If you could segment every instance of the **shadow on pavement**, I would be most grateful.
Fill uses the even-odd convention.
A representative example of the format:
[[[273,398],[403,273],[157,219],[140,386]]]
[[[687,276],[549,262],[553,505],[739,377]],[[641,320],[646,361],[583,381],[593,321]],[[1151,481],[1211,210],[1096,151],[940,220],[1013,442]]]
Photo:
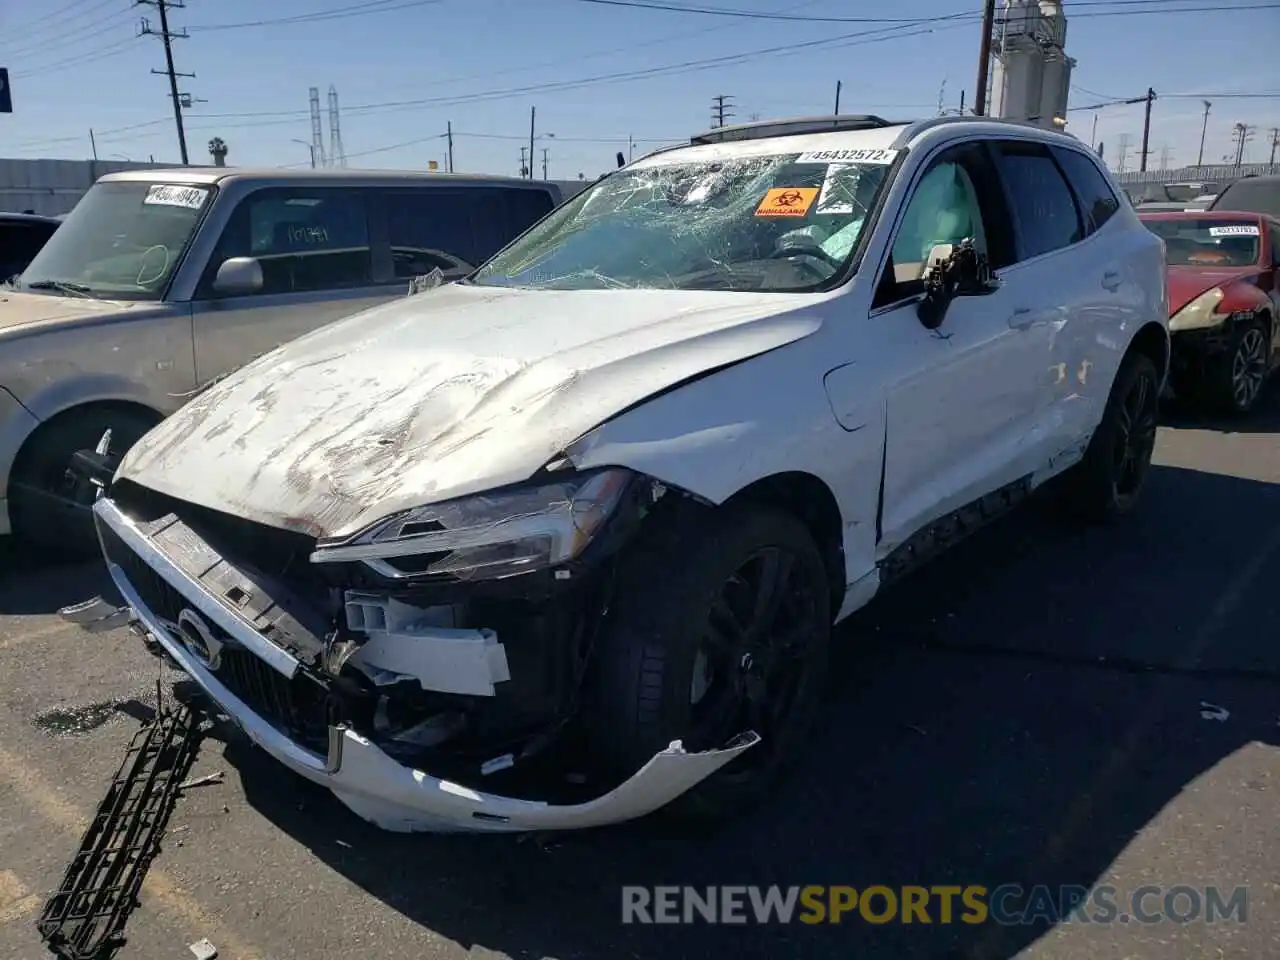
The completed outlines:
[[[0,537],[0,616],[47,614],[98,594],[114,600],[118,598],[101,558],[82,559],[65,557],[18,541],[12,537]]]
[[[1234,418],[1202,413],[1189,404],[1174,402],[1162,405],[1161,424],[1167,426],[1182,429],[1210,430],[1223,433],[1272,434],[1280,433],[1280,375],[1273,375],[1266,386],[1254,410],[1247,416]]]
[[[520,957],[650,958],[684,956],[1009,958],[1048,931],[1048,926],[870,925],[855,917],[838,926],[625,926],[620,922],[622,885],[832,884],[1093,885],[1144,827],[1193,780],[1251,741],[1276,742],[1276,682],[1280,677],[1280,599],[1271,586],[1280,576],[1280,486],[1158,467],[1140,513],[1115,527],[1076,532],[1033,510],[984,532],[866,609],[844,628],[826,720],[797,772],[760,810],[710,831],[678,830],[656,819],[564,838],[550,847],[505,837],[396,836],[376,831],[342,809],[328,793],[286,773],[264,754],[232,738],[226,760],[240,770],[248,802],[342,875],[443,938]],[[1231,722],[1207,723],[1198,712],[1201,699],[1231,706]],[[1142,882],[1209,882],[1208,876]]]

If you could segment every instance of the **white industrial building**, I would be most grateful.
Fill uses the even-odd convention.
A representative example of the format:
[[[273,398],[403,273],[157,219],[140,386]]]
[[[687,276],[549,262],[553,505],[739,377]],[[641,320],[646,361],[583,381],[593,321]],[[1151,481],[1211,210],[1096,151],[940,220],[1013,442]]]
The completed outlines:
[[[987,112],[989,116],[1030,122],[1047,129],[1057,129],[1065,125],[1071,75],[1075,62],[1065,52],[1067,22],[1060,0],[1005,0],[1002,16],[992,38],[993,63],[990,102]]]

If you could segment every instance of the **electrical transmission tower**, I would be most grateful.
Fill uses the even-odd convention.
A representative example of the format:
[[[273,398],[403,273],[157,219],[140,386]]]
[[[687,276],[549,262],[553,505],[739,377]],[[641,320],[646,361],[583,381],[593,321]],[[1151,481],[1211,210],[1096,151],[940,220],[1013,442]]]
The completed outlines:
[[[1125,169],[1127,158],[1131,143],[1131,136],[1128,134],[1122,134],[1119,139],[1118,148],[1118,161],[1117,172],[1123,173]]]
[[[335,86],[331,84],[328,93],[328,108],[330,128],[329,159],[332,166],[343,167],[347,166],[340,128],[338,93]]]
[[[316,167],[327,167],[328,163],[325,152],[320,106],[320,101],[318,88],[312,86],[309,91],[311,130],[312,141],[311,145],[312,155],[312,165]]]
[[[1250,125],[1243,123],[1236,123],[1233,128],[1233,141],[1235,145],[1234,165],[1238,167],[1242,164],[1247,144],[1253,138],[1254,130]]]
[[[135,5],[154,6],[158,12],[161,27],[158,31],[152,28],[147,18],[142,18],[138,36],[150,35],[159,36],[162,40],[166,61],[166,70],[151,69],[152,74],[167,76],[169,84],[178,138],[182,165],[187,165],[189,161],[182,113],[182,109],[196,102],[189,94],[180,94],[177,84],[177,77],[195,78],[195,73],[178,73],[175,68],[171,40],[189,38],[186,30],[176,33],[170,30],[168,19],[169,10],[182,8],[186,5],[178,0],[135,0]]]
[[[731,101],[733,97],[725,95],[719,95],[713,98],[712,111],[712,127],[725,127],[725,121],[733,116],[731,109],[732,105]]]
[[[1159,169],[1163,171],[1168,169],[1171,153],[1171,149],[1167,144],[1160,147],[1159,158]]]

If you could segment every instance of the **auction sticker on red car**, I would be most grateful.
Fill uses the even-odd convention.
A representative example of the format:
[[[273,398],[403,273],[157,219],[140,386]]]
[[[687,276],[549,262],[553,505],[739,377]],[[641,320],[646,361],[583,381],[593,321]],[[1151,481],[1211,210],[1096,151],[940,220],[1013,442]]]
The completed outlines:
[[[1260,236],[1260,228],[1254,224],[1234,224],[1230,225],[1212,226],[1208,230],[1210,237],[1249,236]]]

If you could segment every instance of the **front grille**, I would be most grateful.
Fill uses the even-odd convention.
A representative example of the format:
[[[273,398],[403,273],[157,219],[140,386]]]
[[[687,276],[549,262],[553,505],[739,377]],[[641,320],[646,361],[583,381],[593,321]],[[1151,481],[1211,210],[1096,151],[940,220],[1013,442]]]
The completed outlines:
[[[131,585],[148,608],[160,618],[175,624],[182,610],[192,605],[177,590],[149,566],[107,525],[98,520],[97,526],[103,542],[104,553],[108,561],[120,567]]]
[[[332,699],[322,681],[301,670],[292,679],[286,678],[252,653],[234,645],[234,640],[216,624],[208,626],[229,646],[223,648],[218,670],[213,672],[220,682],[257,714],[286,732],[298,742],[323,750],[329,722],[345,719],[330,706]],[[119,566],[144,604],[161,620],[176,623],[182,611],[192,605],[183,595],[132,551],[112,529],[99,521],[98,525],[107,559]]]

